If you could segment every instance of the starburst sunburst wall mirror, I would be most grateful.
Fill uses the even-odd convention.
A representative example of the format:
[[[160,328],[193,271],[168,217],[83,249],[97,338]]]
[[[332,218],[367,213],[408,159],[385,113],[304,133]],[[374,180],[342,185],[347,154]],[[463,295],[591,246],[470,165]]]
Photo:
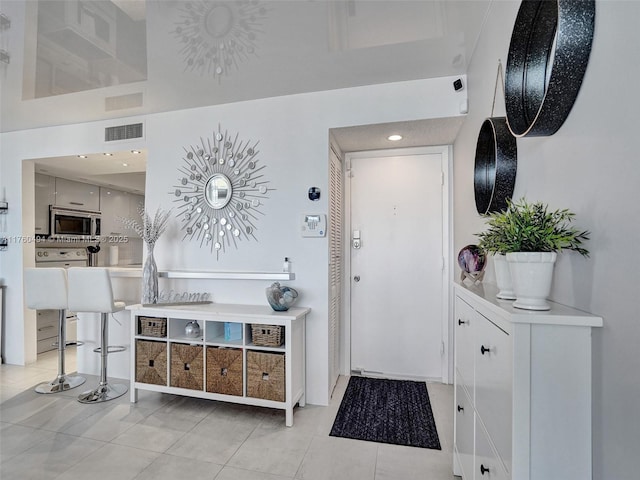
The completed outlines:
[[[174,197],[174,202],[178,203],[177,216],[180,220],[185,239],[199,241],[201,247],[209,247],[211,251],[216,253],[216,259],[230,247],[238,248],[240,242],[244,240],[257,240],[255,234],[260,216],[265,215],[261,210],[270,190],[269,182],[264,173],[266,166],[260,164],[258,141],[242,140],[238,134],[231,134],[218,128],[209,139],[200,139],[200,144],[184,147],[183,165],[179,169],[178,183],[171,193]]]
[[[239,64],[258,54],[259,37],[265,32],[261,28],[268,14],[268,9],[261,0],[196,0],[179,3],[179,18],[172,33],[177,40],[183,44],[180,52],[184,56],[185,69],[205,75],[211,75],[219,80],[233,69],[239,69]]]

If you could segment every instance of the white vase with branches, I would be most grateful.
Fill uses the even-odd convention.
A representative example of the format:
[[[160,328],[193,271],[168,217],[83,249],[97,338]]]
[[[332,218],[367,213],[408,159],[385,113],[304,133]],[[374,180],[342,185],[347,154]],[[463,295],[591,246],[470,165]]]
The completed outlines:
[[[145,260],[142,272],[142,304],[153,304],[158,302],[158,272],[153,252],[157,241],[166,228],[171,211],[163,211],[159,206],[152,218],[141,204],[138,209],[141,219],[122,218],[120,219],[126,228],[134,230],[143,240],[147,247],[147,256]]]

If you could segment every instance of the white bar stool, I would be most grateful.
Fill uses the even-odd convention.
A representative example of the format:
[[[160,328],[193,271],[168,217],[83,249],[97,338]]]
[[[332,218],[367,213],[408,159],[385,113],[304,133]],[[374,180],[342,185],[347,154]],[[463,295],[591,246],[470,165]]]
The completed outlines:
[[[100,382],[97,388],[83,393],[77,398],[80,403],[99,403],[115,399],[127,392],[127,386],[123,384],[109,384],[107,380],[107,354],[124,351],[125,347],[108,347],[108,318],[110,314],[123,310],[125,306],[125,302],[118,302],[114,301],[111,282],[108,270],[104,268],[92,267],[75,267],[68,269],[69,288],[68,303],[71,310],[78,312],[92,312],[101,314],[101,333],[100,346],[93,351],[101,354],[101,375]]]
[[[35,391],[39,393],[48,394],[69,390],[82,385],[85,381],[84,377],[77,375],[65,375],[66,323],[67,295],[68,291],[67,282],[67,274],[65,268],[25,268],[25,299],[28,308],[39,310],[58,310],[59,314],[58,329],[58,373],[56,378],[50,382],[37,385]]]

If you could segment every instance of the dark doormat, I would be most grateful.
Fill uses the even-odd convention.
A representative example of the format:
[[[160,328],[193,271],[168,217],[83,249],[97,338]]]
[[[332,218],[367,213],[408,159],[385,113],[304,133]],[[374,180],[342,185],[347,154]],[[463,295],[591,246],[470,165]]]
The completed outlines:
[[[331,436],[342,437],[376,442],[435,449],[441,449],[438,435],[425,382],[372,378],[352,376],[349,382],[330,434]]]

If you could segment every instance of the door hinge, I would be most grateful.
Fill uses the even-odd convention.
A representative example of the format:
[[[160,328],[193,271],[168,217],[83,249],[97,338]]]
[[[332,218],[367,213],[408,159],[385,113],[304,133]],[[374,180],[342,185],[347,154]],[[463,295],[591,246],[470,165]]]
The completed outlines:
[[[445,258],[443,257],[441,257],[441,271],[445,272],[445,266],[446,266],[445,262]]]
[[[445,176],[444,171],[441,171],[441,185],[444,186],[445,184]]]
[[[444,341],[441,341],[441,350],[440,352],[441,356],[444,356],[445,352],[445,345]]]

